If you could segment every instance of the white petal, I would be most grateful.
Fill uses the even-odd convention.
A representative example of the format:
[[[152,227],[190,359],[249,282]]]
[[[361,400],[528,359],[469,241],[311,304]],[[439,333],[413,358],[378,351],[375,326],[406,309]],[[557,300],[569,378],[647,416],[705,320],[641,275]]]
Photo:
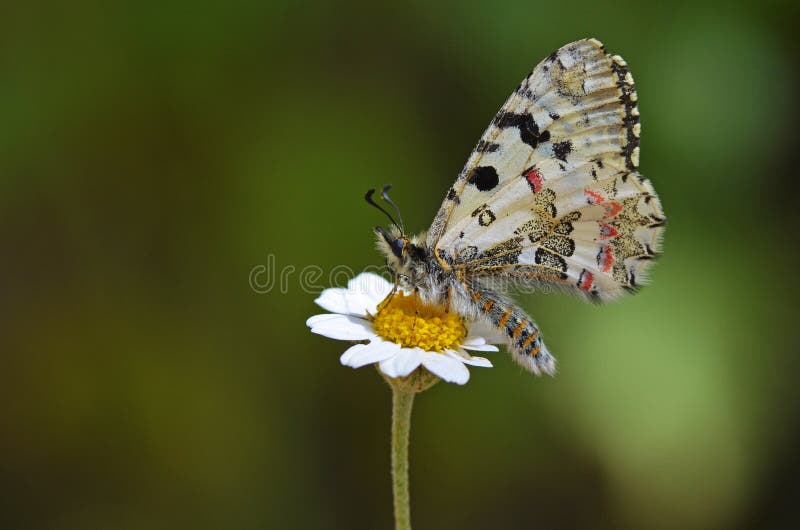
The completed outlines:
[[[373,330],[370,322],[356,317],[343,315],[331,315],[331,318],[324,319],[312,317],[309,321],[312,321],[311,330],[314,333],[338,340],[361,340],[370,339],[376,336]]]
[[[462,385],[468,381],[470,376],[469,371],[460,360],[451,356],[434,352],[425,352],[422,359],[422,363],[428,370],[447,382],[451,382]]]
[[[320,295],[315,301],[316,304],[328,311],[335,313],[348,314],[347,294],[347,290],[343,288],[329,288],[322,291]]]
[[[348,349],[340,358],[341,364],[356,368],[382,361],[393,356],[400,350],[401,346],[397,344],[377,339],[376,339],[368,344],[357,344]]]
[[[375,308],[391,291],[394,285],[378,274],[370,272],[363,272],[348,282],[348,290],[350,293],[365,297],[369,299],[373,302]]]
[[[496,346],[489,344],[484,344],[480,345],[476,344],[469,344],[465,342],[461,346],[462,348],[470,350],[478,351],[491,352],[496,352],[500,350]]]
[[[324,314],[320,314],[312,316],[307,319],[306,324],[308,327],[312,327],[318,323],[322,322],[327,320],[336,319],[342,315],[337,314],[326,313]]]
[[[380,367],[381,371],[390,377],[404,377],[408,375],[413,371],[421,364],[422,350],[418,348],[402,348],[395,355],[380,362]]]
[[[340,288],[330,288],[323,291],[315,301],[319,306],[326,310],[336,313],[363,317],[367,316],[367,312],[376,313],[377,303],[370,297],[353,293],[346,289]]]
[[[470,345],[476,345],[480,346],[481,345],[487,344],[486,339],[482,336],[480,336],[470,333],[464,341],[463,344]]]
[[[355,316],[365,317],[368,312],[374,314],[377,310],[377,306],[389,293],[394,285],[375,273],[362,273],[350,280],[347,288],[333,288],[325,289],[315,301],[321,307],[331,312]]]
[[[493,367],[492,363],[487,359],[482,357],[472,356],[464,351],[460,351],[446,350],[446,354],[450,356],[458,359],[465,364],[473,366],[484,367],[490,368]]]

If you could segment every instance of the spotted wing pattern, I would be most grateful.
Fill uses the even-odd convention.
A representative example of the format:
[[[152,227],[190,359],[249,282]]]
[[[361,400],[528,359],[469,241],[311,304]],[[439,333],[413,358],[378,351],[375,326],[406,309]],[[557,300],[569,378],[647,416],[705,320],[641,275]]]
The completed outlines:
[[[597,301],[609,300],[643,283],[647,267],[658,252],[665,219],[659,200],[650,182],[638,173],[640,124],[634,81],[622,57],[608,55],[600,42],[591,38],[566,45],[541,62],[508,99],[481,138],[440,209],[426,239],[442,265],[458,272],[464,277],[500,276],[513,278],[521,282],[554,284]]]

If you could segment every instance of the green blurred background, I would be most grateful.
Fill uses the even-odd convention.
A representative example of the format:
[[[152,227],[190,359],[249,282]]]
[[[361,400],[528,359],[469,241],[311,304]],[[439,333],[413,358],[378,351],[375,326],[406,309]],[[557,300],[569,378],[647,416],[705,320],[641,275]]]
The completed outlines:
[[[561,367],[556,379],[523,375],[506,354],[496,354],[494,370],[475,369],[468,386],[441,384],[417,399],[412,431],[412,512],[416,529],[649,528],[731,529],[792,527],[800,492],[798,355],[797,318],[797,168],[798,2],[678,2],[667,5],[576,0],[571,2],[412,2],[383,9],[373,2],[196,3],[5,3],[0,10],[0,232],[6,256],[0,262],[0,527],[48,529],[370,529],[391,527],[388,439],[390,392],[372,369],[343,369],[337,360],[345,345],[310,334],[303,321],[318,310],[296,275],[305,266],[362,268],[382,262],[373,249],[371,226],[384,220],[362,200],[363,191],[390,181],[411,230],[424,230],[486,124],[523,76],[552,50],[579,37],[594,36],[628,60],[637,81],[643,125],[642,170],[658,189],[670,221],[653,284],[634,297],[600,308],[560,295],[533,295],[521,301],[537,319]],[[278,268],[295,266],[286,292],[254,293],[247,278],[271,254]]]

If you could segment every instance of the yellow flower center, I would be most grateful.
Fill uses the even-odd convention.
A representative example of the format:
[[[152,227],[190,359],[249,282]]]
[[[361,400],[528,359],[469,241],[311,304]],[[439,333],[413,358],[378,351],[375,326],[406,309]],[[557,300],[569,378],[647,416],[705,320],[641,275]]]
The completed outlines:
[[[447,312],[443,307],[424,304],[418,295],[406,295],[401,291],[388,296],[378,307],[378,312],[373,318],[373,327],[376,333],[386,340],[408,347],[418,347],[424,350],[440,352],[444,350],[458,348],[466,336],[467,329],[461,317],[455,313]]]

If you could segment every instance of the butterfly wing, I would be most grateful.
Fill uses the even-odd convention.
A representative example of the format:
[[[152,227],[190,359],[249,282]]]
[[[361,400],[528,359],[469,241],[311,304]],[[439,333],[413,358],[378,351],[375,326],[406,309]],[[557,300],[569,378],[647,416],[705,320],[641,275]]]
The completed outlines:
[[[522,282],[553,284],[598,301],[609,300],[642,283],[646,269],[658,251],[665,218],[658,198],[650,182],[638,173],[640,129],[637,96],[629,69],[620,57],[607,54],[602,44],[593,38],[565,45],[540,63],[508,99],[481,138],[442,205],[426,238],[442,266],[459,272],[465,277],[510,277]]]

